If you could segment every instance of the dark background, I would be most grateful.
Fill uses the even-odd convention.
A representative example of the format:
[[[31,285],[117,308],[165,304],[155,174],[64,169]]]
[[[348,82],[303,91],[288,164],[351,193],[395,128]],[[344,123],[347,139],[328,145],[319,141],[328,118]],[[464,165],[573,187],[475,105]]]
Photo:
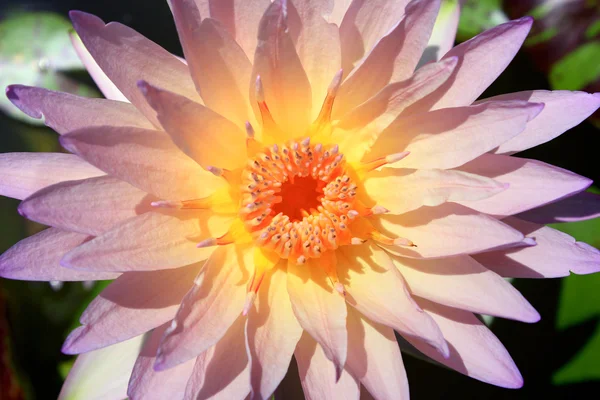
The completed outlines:
[[[597,399],[600,390],[600,381],[587,378],[584,382],[554,385],[552,375],[576,355],[591,338],[599,322],[597,317],[567,329],[558,330],[556,320],[563,280],[515,280],[515,285],[541,314],[542,320],[535,325],[497,319],[490,326],[510,352],[524,377],[525,385],[521,390],[509,390],[494,387],[406,355],[404,357],[413,399],[505,399],[570,399],[590,396]],[[12,359],[11,375],[21,388],[26,398],[55,399],[63,381],[61,370],[68,368],[70,357],[60,354],[60,346],[85,305],[99,288],[86,289],[79,283],[67,284],[56,292],[46,283],[34,283],[0,280],[0,356],[3,345]],[[53,11],[66,16],[69,10],[77,9],[96,14],[106,21],[120,21],[130,26],[175,54],[182,55],[168,5],[165,0],[48,0],[31,3],[17,0],[0,0],[0,17],[9,9]],[[585,122],[558,139],[522,153],[522,157],[535,158],[597,180],[599,176],[596,141],[599,131],[591,122]],[[509,67],[482,97],[530,89],[551,89],[540,57],[551,57],[539,51],[521,51]],[[43,141],[50,152],[60,150],[55,134],[46,128],[33,128],[0,113],[0,152],[30,151],[37,141]],[[21,239],[41,228],[25,221],[16,212],[18,201],[0,197],[0,253]],[[523,10],[506,7],[512,17]],[[567,23],[575,23],[565,18],[564,30],[571,29]],[[284,398],[292,398],[289,389],[284,393]],[[90,80],[81,73],[76,79]],[[0,391],[0,400],[7,396]],[[1,375],[8,372],[5,365]],[[596,359],[600,365],[600,353]]]

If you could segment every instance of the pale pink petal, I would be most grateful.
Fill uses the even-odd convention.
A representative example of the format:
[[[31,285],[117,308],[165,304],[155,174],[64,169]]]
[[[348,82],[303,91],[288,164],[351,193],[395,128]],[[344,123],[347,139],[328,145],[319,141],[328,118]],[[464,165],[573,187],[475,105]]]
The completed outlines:
[[[247,248],[240,248],[233,244],[218,247],[211,255],[205,264],[203,269],[196,279],[195,284],[185,296],[170,327],[165,333],[160,345],[155,366],[156,370],[163,370],[182,363],[201,354],[219,341],[242,312],[246,291],[245,285],[252,263],[252,252]],[[244,340],[242,337],[242,350],[238,357],[245,358]]]
[[[72,30],[69,34],[72,44],[79,58],[94,81],[104,96],[108,99],[124,102],[129,102],[123,94],[101,69],[87,49],[77,34]]]
[[[197,357],[191,376],[185,391],[184,400],[209,399],[244,399],[250,392],[250,368],[245,348],[245,337],[244,326],[247,319],[240,314],[221,339],[213,346],[205,351]]]
[[[162,400],[168,398],[178,399],[183,398],[186,386],[191,374],[196,359],[194,359],[164,371],[155,371],[153,368],[159,343],[165,331],[168,327],[170,323],[166,323],[151,332],[135,363],[128,386],[127,393],[130,400]]]
[[[189,100],[184,97],[150,85],[144,82],[139,82],[140,88],[151,106],[156,110],[158,119],[179,149],[205,168],[209,166],[215,166],[220,168],[235,169],[244,165],[246,158],[245,133],[233,123],[210,109],[200,104]]]
[[[47,225],[97,236],[113,228],[124,220],[152,210],[150,203],[157,199],[125,182],[109,176],[102,176],[83,180],[62,182],[47,187],[38,191],[23,201],[18,208],[20,214],[28,219]]]
[[[103,172],[74,155],[59,153],[1,153],[0,158],[0,195],[22,200],[39,190],[45,187],[64,181],[83,179],[105,175]]]
[[[364,129],[368,130],[372,129],[379,132],[388,126],[408,107],[432,92],[445,82],[452,73],[457,63],[457,58],[449,58],[437,63],[433,63],[418,70],[408,80],[389,84],[369,100],[356,107],[343,116],[337,126],[343,129],[350,129],[367,125]]]
[[[376,399],[404,399],[409,400],[409,386],[399,347],[392,329],[376,323],[369,321],[356,311],[351,309],[348,312],[348,323],[349,341],[352,345],[348,349],[347,369],[359,380]]]
[[[177,268],[207,259],[213,251],[212,247],[197,249],[196,244],[207,238],[221,236],[226,232],[233,217],[220,217],[207,210],[197,211],[183,210],[172,213],[150,212],[131,218],[111,230],[76,248],[65,255],[60,263],[74,269],[94,271],[144,271]]]
[[[288,16],[290,34],[294,41],[297,52],[311,86],[312,96],[312,118],[316,118],[327,93],[327,89],[334,76],[341,69],[341,54],[339,30],[337,26],[326,19],[333,6],[333,0],[294,0],[288,2]]]
[[[243,127],[251,111],[247,94],[252,66],[247,56],[224,26],[216,20],[209,18],[203,20],[193,0],[172,0],[171,4],[180,39],[189,68],[197,89],[207,107],[211,109]],[[221,3],[217,2],[215,6]]]
[[[79,354],[117,343],[149,331],[171,320],[174,316],[185,294],[194,284],[194,280],[202,266],[202,262],[190,266],[172,270],[141,272],[131,272],[123,274],[102,291],[89,305],[80,318],[81,326],[72,331],[63,344],[62,351],[67,354]]]
[[[333,362],[327,358],[322,348],[311,336],[308,332],[304,332],[297,346],[294,354],[297,362],[301,382],[304,394],[306,400],[333,400],[337,399],[352,400],[358,400],[360,392],[360,385],[357,379],[352,376],[346,369],[342,370],[339,379],[335,379],[338,374],[337,369]]]
[[[478,201],[498,194],[507,188],[504,184],[492,179],[473,174],[458,171],[436,170],[422,170],[385,168],[379,171],[374,171],[369,174],[364,184],[367,194],[377,204],[388,209],[395,214],[405,213],[423,206],[437,206],[446,202],[467,201],[474,204]]]
[[[258,120],[261,120],[256,103],[255,81],[258,76],[262,80],[265,100],[274,118],[288,138],[292,138],[304,134],[308,126],[311,109],[311,91],[310,84],[294,46],[288,30],[286,0],[275,0],[268,8],[261,20],[258,32],[258,41],[253,65],[252,78],[250,88],[250,97]]]
[[[574,195],[553,203],[521,213],[515,216],[521,219],[536,223],[543,224],[583,221],[600,217],[600,195],[595,193],[587,192],[581,192]]]
[[[210,17],[217,20],[223,24],[244,50],[248,58],[253,58],[257,42],[257,33],[259,22],[265,11],[270,4],[270,0],[232,0],[228,1],[216,0],[195,0],[202,18]]]
[[[459,58],[459,65],[455,70],[453,77],[444,85],[425,99],[415,108],[421,111],[451,107],[466,106],[472,104],[483,92],[500,74],[512,60],[524,41],[531,27],[533,21],[532,17],[525,17],[520,19],[501,24],[480,34],[469,40],[458,45],[447,52],[444,58],[455,56]]]
[[[211,194],[226,182],[202,168],[193,160],[181,152],[173,143],[168,135],[164,132],[128,127],[94,127],[77,131],[60,137],[61,144],[68,150],[78,155],[109,174],[127,182],[144,191],[155,195],[160,198],[171,200],[183,200],[203,198]]]
[[[400,165],[407,168],[438,168],[445,169],[458,167],[495,148],[523,131],[527,123],[537,116],[543,108],[543,104],[520,101],[491,102],[467,107],[447,108],[405,117],[398,118],[380,134],[371,151],[366,157],[368,160],[404,151],[410,151],[411,155],[402,161]]]
[[[61,266],[60,261],[64,254],[79,245],[91,239],[89,235],[66,231],[55,228],[49,228],[17,243],[0,256],[0,276],[4,278],[37,281],[74,281],[105,280],[117,278],[120,274],[109,272],[96,272],[72,270]]]
[[[319,267],[319,263],[309,259],[306,265],[298,265],[292,262],[288,263],[287,278],[287,288],[295,315],[301,326],[320,344],[327,358],[336,365],[336,376],[339,377],[345,365],[348,345],[347,339],[346,320],[347,307],[342,295],[333,289],[323,269]]]
[[[580,123],[596,111],[600,106],[600,93],[593,94],[582,92],[534,90],[502,95],[482,100],[482,104],[488,101],[521,100],[545,104],[544,110],[533,120],[528,123],[526,128],[522,133],[501,145],[493,152],[497,154],[509,154],[522,151],[549,141],[555,138]]]
[[[74,27],[86,47],[100,67],[109,78],[134,105],[156,126],[160,126],[156,118],[154,110],[149,106],[137,87],[137,82],[142,79],[176,93],[187,97],[195,101],[201,102],[190,77],[188,67],[174,56],[156,44],[141,35],[132,29],[116,22],[106,24],[100,19],[92,15],[78,11],[71,11],[70,16]]]
[[[265,277],[261,285],[255,305],[249,312],[246,327],[247,352],[250,363],[250,378],[252,389],[252,398],[265,399],[271,396],[285,375],[289,367],[294,351],[303,331],[293,312],[287,291],[286,272],[279,268],[275,268],[269,278]]]
[[[435,62],[441,59],[454,45],[460,16],[461,6],[462,0],[457,1],[442,1],[441,7],[434,25],[432,33],[426,48],[419,63],[422,66],[430,62]]]
[[[445,305],[470,311],[477,313],[528,322],[537,322],[540,318],[539,314],[515,288],[507,281],[495,273],[487,269],[468,256],[449,257],[435,260],[420,260],[393,256],[393,259],[414,295]]]
[[[403,17],[408,0],[399,0],[395,1],[383,0],[370,0],[368,1],[353,1],[349,6],[340,25],[340,34],[342,50],[342,65],[344,69],[348,73],[352,70],[356,63],[369,53],[375,44],[397,24]]]
[[[588,274],[600,271],[600,251],[585,243],[576,241],[573,237],[554,229],[511,217],[502,220],[536,242],[535,246],[484,253],[473,256],[479,263],[505,277],[546,278],[569,276],[569,271],[579,274]]]
[[[338,272],[347,292],[346,301],[369,319],[392,328],[404,336],[412,336],[421,338],[442,354],[448,354],[448,349],[441,332],[429,315],[419,308],[412,298],[402,276],[393,265],[392,261],[385,251],[373,245],[364,244],[359,246],[345,246],[338,250]]]
[[[349,110],[366,101],[391,82],[399,82],[411,77],[427,43],[440,5],[440,0],[412,0],[406,7],[406,13],[403,19],[395,25],[393,29],[383,37],[374,45],[373,49],[367,48],[368,53],[350,74],[341,87],[335,103],[334,116],[340,116]],[[395,4],[396,7],[401,8],[402,4]]]
[[[152,125],[132,104],[111,100],[81,97],[71,94],[53,91],[41,88],[18,85],[12,85],[7,87],[6,95],[9,100],[22,111],[32,118],[43,119],[45,124],[60,134],[68,133],[83,128],[94,126],[128,126],[152,129]]]
[[[342,22],[343,18],[353,0],[333,0],[333,7],[328,19],[330,22],[334,23],[339,26]]]
[[[437,258],[465,254],[470,254],[501,247],[521,242],[524,237],[521,233],[496,219],[456,204],[445,204],[438,207],[430,208],[423,208],[401,215],[385,215],[373,221],[375,226],[379,228],[381,232],[392,237],[408,238],[418,247],[384,246],[386,250],[393,254],[413,258]]]
[[[134,364],[143,346],[145,339],[144,334],[127,341],[102,349],[83,354],[78,356],[65,381],[57,400],[96,400],[123,399],[127,398],[127,387]]]
[[[446,360],[419,341],[408,338],[409,342],[419,350],[434,360],[459,372],[481,381],[505,388],[521,388],[523,380],[516,366],[505,348],[489,329],[470,312],[443,306],[435,303],[419,299],[419,304],[431,314],[442,330],[450,348],[450,357]]]
[[[459,170],[491,178],[508,184],[508,189],[495,196],[475,202],[461,203],[483,213],[498,216],[512,215],[553,202],[584,190],[592,184],[591,180],[566,170],[535,160],[525,159],[503,155],[485,154],[462,166]]]

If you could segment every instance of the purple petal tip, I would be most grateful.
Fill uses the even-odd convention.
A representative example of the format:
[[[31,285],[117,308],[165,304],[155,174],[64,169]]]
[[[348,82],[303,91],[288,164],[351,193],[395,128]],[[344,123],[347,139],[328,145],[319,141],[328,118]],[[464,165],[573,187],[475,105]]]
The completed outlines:
[[[10,101],[14,103],[14,102],[19,100],[19,98],[15,90],[18,85],[10,85],[6,87],[5,92],[6,96]]]
[[[25,207],[26,202],[21,202],[17,208],[18,213],[24,218],[28,219],[27,212],[26,214]]]

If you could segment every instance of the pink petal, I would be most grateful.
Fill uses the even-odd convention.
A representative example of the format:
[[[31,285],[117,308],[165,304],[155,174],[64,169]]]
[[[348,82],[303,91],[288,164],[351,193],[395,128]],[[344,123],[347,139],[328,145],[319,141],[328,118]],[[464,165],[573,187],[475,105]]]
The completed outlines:
[[[62,267],[59,262],[65,253],[77,246],[91,239],[88,235],[66,231],[55,228],[48,228],[17,243],[0,256],[0,276],[4,278],[37,281],[74,281],[105,280],[117,278],[119,273],[78,271]]]
[[[100,19],[92,15],[78,11],[71,11],[70,15],[74,28],[90,53],[103,71],[128,99],[156,126],[160,126],[155,116],[155,112],[147,103],[137,87],[137,80],[144,80],[189,98],[195,101],[201,102],[190,77],[188,67],[167,51],[130,28],[116,22],[106,24]]]
[[[336,25],[328,22],[325,17],[331,10],[333,1],[307,0],[296,0],[288,2],[289,28],[300,60],[310,82],[312,94],[312,118],[316,118],[327,93],[328,86],[341,67],[341,55],[339,29]]]
[[[560,199],[584,190],[593,182],[589,179],[560,168],[549,165],[539,161],[501,155],[485,154],[459,168],[462,171],[488,177],[509,184],[508,189],[498,195],[475,202],[461,203],[478,211],[497,216],[504,216],[516,214]]]
[[[149,331],[171,320],[174,316],[185,294],[194,285],[194,279],[202,267],[201,262],[190,266],[172,270],[141,272],[132,272],[123,274],[102,291],[89,305],[80,318],[81,326],[75,329],[67,338],[63,346],[62,351],[67,354],[78,354],[104,347],[123,341]]]
[[[209,211],[186,211],[169,214],[150,212],[131,218],[104,234],[68,252],[61,261],[62,264],[74,269],[94,271],[145,271],[176,268],[205,260],[212,254],[214,248],[209,247],[200,249],[196,248],[197,243],[209,237],[219,237],[227,231],[230,219],[214,215]]]
[[[461,1],[456,1],[448,2],[444,1],[442,5],[434,25],[432,33],[419,64],[424,65],[430,62],[435,62],[441,59],[454,45],[460,16],[461,6]]]
[[[399,82],[411,77],[427,43],[440,5],[440,0],[412,0],[406,7],[406,14],[400,22],[396,23],[391,31],[377,41],[373,48],[365,47],[369,52],[352,71],[341,87],[335,103],[334,116],[341,116],[347,111],[369,99],[390,82]],[[347,25],[342,25],[342,34],[344,29]],[[400,10],[402,5],[396,5]]]
[[[87,161],[110,174],[160,198],[178,200],[203,198],[213,193],[215,189],[223,185],[224,181],[203,169],[174,145],[168,135],[162,132],[130,127],[94,127],[77,131],[60,137],[61,144],[70,151],[82,157]]]
[[[348,345],[347,339],[346,320],[347,308],[343,297],[332,288],[323,269],[315,261],[309,260],[307,265],[297,265],[291,261],[288,265],[287,280],[287,288],[295,315],[300,324],[320,345],[323,349],[325,356],[335,364],[336,370],[336,377],[339,378],[345,365]]]
[[[397,257],[393,257],[394,262],[406,280],[411,292],[415,295],[444,305],[477,313],[528,322],[537,322],[540,318],[539,314],[515,288],[507,281],[492,271],[488,270],[468,256],[459,256],[432,260],[420,260]]]
[[[76,156],[62,153],[1,153],[0,158],[0,195],[22,200],[39,190],[45,187],[64,181],[83,179],[99,176],[104,173]]]
[[[22,111],[32,118],[43,119],[45,124],[60,134],[68,133],[83,128],[94,126],[128,126],[151,129],[152,125],[133,105],[117,101],[82,97],[66,93],[52,91],[41,88],[18,85],[9,85],[7,89],[7,98]]]
[[[515,216],[521,219],[540,224],[546,224],[564,222],[574,222],[592,219],[600,217],[600,195],[595,193],[587,192],[581,192],[550,204],[521,213]]]
[[[214,0],[195,0],[203,19],[208,16],[221,22],[244,50],[248,57],[252,59],[257,43],[257,32],[260,20],[270,3],[270,0],[232,0],[228,1]]]
[[[333,7],[329,16],[328,20],[333,23],[339,26],[342,22],[343,18],[353,0],[330,0],[329,3],[333,2]]]
[[[196,5],[193,0],[172,0],[171,5],[180,38],[193,80],[206,106],[234,122],[239,126],[243,127],[251,112],[247,94],[252,65],[242,49],[222,24],[212,18],[204,19],[201,23],[201,16]]]
[[[457,58],[449,58],[437,63],[433,63],[418,70],[407,80],[390,84],[370,99],[348,112],[341,120],[338,125],[341,129],[347,129],[361,127],[371,123],[365,129],[383,130],[389,125],[408,107],[432,92],[445,82],[452,73],[457,63]]]
[[[587,274],[600,271],[600,251],[585,243],[576,241],[571,236],[551,228],[521,220],[513,217],[502,220],[528,237],[535,239],[536,246],[482,253],[472,256],[480,263],[503,276],[531,278],[547,278],[568,276],[570,271],[579,274]]]
[[[164,370],[184,362],[204,352],[219,341],[241,313],[246,293],[245,282],[251,266],[251,258],[252,252],[245,249],[236,248],[235,245],[225,245],[217,248],[206,262],[204,268],[195,280],[195,284],[185,296],[171,326],[165,333],[160,345],[155,366],[155,370]],[[246,356],[242,346],[242,353],[236,356],[242,358]]]
[[[418,108],[423,111],[434,109],[471,105],[499,75],[513,59],[529,32],[533,21],[532,17],[525,17],[496,26],[467,41],[462,43],[448,51],[444,58],[455,56],[459,58],[459,66],[455,71],[454,77],[445,85],[420,104]]]
[[[102,176],[83,180],[62,182],[42,189],[30,196],[19,205],[19,213],[29,219],[47,225],[97,236],[113,228],[125,220],[152,210],[150,203],[156,198],[124,182],[110,176]]]
[[[271,396],[284,377],[289,367],[292,356],[303,331],[293,313],[290,300],[287,293],[286,272],[279,268],[275,268],[270,277],[265,277],[261,285],[255,305],[249,312],[246,327],[247,352],[250,363],[250,380],[252,388],[252,398],[266,399]]]
[[[225,334],[216,344],[198,356],[185,392],[184,400],[203,399],[243,399],[247,397],[250,391],[250,369],[248,359],[246,355],[244,326],[247,319],[240,314]]]
[[[342,66],[346,72],[350,72],[356,63],[360,60],[374,47],[376,43],[394,27],[402,18],[409,0],[399,0],[395,1],[383,0],[370,0],[368,1],[353,1],[348,8],[340,25],[340,33],[342,52]]]
[[[210,109],[176,94],[152,86],[140,81],[140,88],[151,106],[155,109],[159,120],[176,145],[185,153],[203,167],[216,166],[220,168],[235,169],[244,165],[246,158],[245,133],[233,123]]]
[[[521,242],[524,237],[520,232],[493,218],[456,204],[446,204],[433,208],[426,207],[401,215],[385,215],[373,221],[375,225],[383,233],[392,237],[408,238],[418,247],[384,246],[385,250],[398,256],[413,258],[437,258],[465,254],[471,254],[512,244]]]
[[[422,339],[442,354],[447,354],[448,350],[440,330],[428,314],[423,312],[413,300],[402,276],[394,266],[389,256],[381,249],[376,246],[367,244],[359,246],[347,246],[340,248],[338,258],[338,272],[347,292],[346,301],[369,319],[392,328],[404,336],[414,336]]]
[[[337,399],[352,400],[359,400],[360,386],[358,380],[355,378],[345,369],[341,372],[341,376],[337,380],[337,367],[326,356],[321,346],[305,331],[297,346],[294,354],[296,359],[304,395],[307,400],[333,400]]]
[[[507,188],[504,184],[492,179],[459,171],[398,169],[394,168],[385,168],[378,171],[374,171],[369,174],[364,184],[367,193],[372,200],[379,205],[388,209],[395,214],[405,213],[423,206],[437,206],[446,202],[467,201],[471,204],[499,193]]]
[[[397,119],[380,134],[371,151],[366,158],[370,160],[398,152],[407,151],[412,152],[400,165],[407,168],[437,168],[446,169],[458,167],[495,148],[523,131],[527,123],[538,115],[543,108],[543,104],[518,101],[507,101],[503,102],[492,102],[467,107],[447,108]]]
[[[127,384],[137,357],[141,350],[145,339],[144,334],[137,337],[115,345],[78,356],[65,381],[58,398],[60,400],[94,400],[123,399],[127,397]]]
[[[275,120],[289,138],[296,137],[305,133],[308,126],[311,109],[311,87],[288,31],[286,4],[285,0],[275,0],[268,8],[260,22],[258,33],[258,41],[254,59],[250,92],[251,104],[256,105],[254,83],[257,77],[261,78],[263,84],[265,100]],[[257,119],[261,120],[257,106],[254,106]]]
[[[516,366],[507,351],[501,343],[487,327],[475,317],[472,313],[444,306],[424,300],[418,300],[420,305],[431,314],[442,330],[450,348],[450,357],[445,359],[418,340],[407,338],[412,345],[429,357],[461,373],[481,381],[505,388],[520,388],[524,382]]]
[[[355,375],[373,396],[378,399],[409,399],[409,386],[399,347],[393,330],[382,325],[369,321],[353,309],[348,311],[348,322],[349,342],[353,344],[348,349],[347,367],[354,377]]]
[[[186,386],[191,374],[195,361],[194,359],[164,371],[157,372],[153,368],[159,343],[163,335],[169,324],[166,323],[151,332],[135,363],[127,391],[128,397],[133,400],[176,398],[183,398]]]
[[[549,141],[582,122],[600,107],[600,93],[592,94],[581,92],[535,90],[537,91],[527,91],[496,96],[482,101],[484,103],[488,101],[521,100],[545,104],[545,108],[538,117],[528,123],[526,128],[522,133],[501,145],[493,152],[497,154],[509,154],[525,150]]]
[[[124,102],[129,102],[123,94],[101,69],[87,49],[77,34],[72,30],[69,34],[72,44],[78,56],[84,65],[86,69],[104,96],[108,99]]]

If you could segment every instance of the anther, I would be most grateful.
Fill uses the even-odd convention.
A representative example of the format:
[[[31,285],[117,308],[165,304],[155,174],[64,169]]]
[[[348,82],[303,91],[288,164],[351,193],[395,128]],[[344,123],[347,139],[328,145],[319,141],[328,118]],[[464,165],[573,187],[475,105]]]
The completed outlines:
[[[197,248],[202,248],[216,246],[217,244],[217,239],[215,238],[209,238],[204,240],[203,240],[196,245]]]
[[[384,214],[389,212],[389,210],[384,207],[380,206],[381,205],[377,205],[373,207],[372,206],[371,211],[373,215],[377,215]]]
[[[248,138],[254,138],[255,134],[255,133],[254,129],[249,121],[246,121],[245,125],[246,131]]]

